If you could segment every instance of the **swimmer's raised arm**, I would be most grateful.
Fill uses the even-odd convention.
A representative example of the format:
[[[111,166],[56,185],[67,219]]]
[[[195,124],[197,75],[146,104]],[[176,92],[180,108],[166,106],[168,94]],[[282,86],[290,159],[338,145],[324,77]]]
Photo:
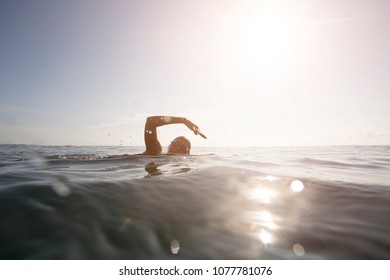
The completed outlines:
[[[206,139],[206,136],[200,132],[198,126],[193,123],[185,118],[181,117],[165,116],[151,116],[147,118],[145,126],[144,137],[145,142],[146,150],[143,154],[148,154],[155,155],[161,153],[162,149],[161,145],[157,137],[157,129],[155,128],[162,126],[172,124],[179,124],[181,123],[187,126],[191,130],[193,131],[195,135],[199,135]]]

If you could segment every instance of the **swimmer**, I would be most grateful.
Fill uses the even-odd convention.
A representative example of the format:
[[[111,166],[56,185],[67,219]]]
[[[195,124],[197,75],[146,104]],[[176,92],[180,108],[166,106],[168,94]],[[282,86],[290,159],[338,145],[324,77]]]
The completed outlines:
[[[205,135],[201,133],[197,125],[193,123],[185,118],[180,117],[164,116],[149,116],[146,121],[144,135],[146,150],[143,154],[150,155],[157,155],[162,152],[162,148],[160,143],[157,137],[157,127],[172,124],[183,124],[187,126],[195,134],[207,139]],[[191,144],[187,138],[183,136],[179,136],[172,141],[168,148],[168,154],[190,154]]]

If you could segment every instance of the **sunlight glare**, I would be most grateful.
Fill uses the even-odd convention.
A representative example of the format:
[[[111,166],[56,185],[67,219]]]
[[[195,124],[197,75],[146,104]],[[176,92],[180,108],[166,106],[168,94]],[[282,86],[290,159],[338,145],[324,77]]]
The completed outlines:
[[[266,245],[272,242],[273,238],[271,234],[266,230],[263,229],[259,234],[259,238],[263,244],[264,243]]]
[[[262,224],[266,227],[271,230],[275,230],[277,229],[277,225],[274,223],[274,219],[271,213],[267,211],[261,211],[263,212],[259,213],[259,217],[262,222]]]
[[[269,204],[271,201],[276,195],[276,193],[268,189],[261,186],[254,188],[252,195],[254,198],[254,199],[258,200],[262,203],[267,204]]]
[[[262,211],[260,214],[262,220],[266,222],[268,222],[272,221],[272,216],[269,212],[265,211]]]
[[[291,53],[293,34],[293,23],[291,18],[280,9],[276,7],[269,7],[262,10],[247,21],[240,32],[241,33],[238,37],[236,49],[233,55],[233,59],[239,64],[248,64],[252,66],[254,71],[262,70],[268,73],[270,69],[278,70],[282,67],[285,67],[288,61],[292,57]]]
[[[272,182],[278,180],[279,180],[279,178],[271,175],[268,175],[262,179],[270,182]]]

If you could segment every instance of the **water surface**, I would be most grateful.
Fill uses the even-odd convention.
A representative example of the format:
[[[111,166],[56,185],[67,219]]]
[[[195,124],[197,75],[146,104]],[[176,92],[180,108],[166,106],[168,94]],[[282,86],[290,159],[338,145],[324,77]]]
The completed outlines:
[[[5,259],[390,259],[390,157],[390,146],[297,147],[275,148],[194,148],[191,156],[145,156],[136,154],[142,152],[142,147],[99,147],[0,145],[0,258]]]

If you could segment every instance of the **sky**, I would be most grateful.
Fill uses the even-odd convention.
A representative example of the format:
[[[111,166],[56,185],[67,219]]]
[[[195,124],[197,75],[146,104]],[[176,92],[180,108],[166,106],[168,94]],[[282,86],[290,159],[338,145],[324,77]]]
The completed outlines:
[[[1,0],[0,8],[0,144],[82,145],[144,146],[143,133],[146,116],[165,115],[186,117],[199,126],[208,139],[196,136],[182,124],[159,127],[159,141],[166,147],[175,136],[186,135],[194,146],[274,146],[329,145],[390,145],[390,1],[384,0],[267,0],[112,0],[68,0]]]

